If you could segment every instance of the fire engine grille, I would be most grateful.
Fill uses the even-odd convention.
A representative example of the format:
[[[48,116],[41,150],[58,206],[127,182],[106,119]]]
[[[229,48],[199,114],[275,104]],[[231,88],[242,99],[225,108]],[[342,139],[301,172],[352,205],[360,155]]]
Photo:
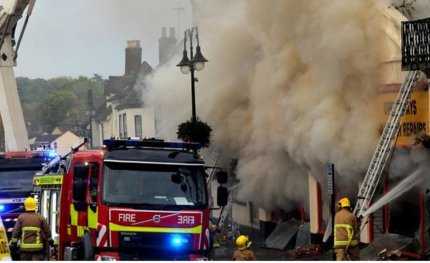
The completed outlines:
[[[192,251],[193,236],[190,234],[158,233],[148,233],[126,232],[119,232],[119,245],[121,253],[121,259],[131,259],[135,258],[142,259],[155,259],[159,258],[166,259],[180,259],[187,260],[187,253]]]

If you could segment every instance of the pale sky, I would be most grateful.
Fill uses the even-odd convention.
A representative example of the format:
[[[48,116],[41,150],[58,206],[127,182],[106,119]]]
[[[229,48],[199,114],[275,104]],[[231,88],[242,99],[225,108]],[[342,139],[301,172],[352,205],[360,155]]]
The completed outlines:
[[[183,31],[191,25],[191,5],[188,0],[37,0],[29,21],[18,54],[17,66],[14,73],[18,77],[43,78],[47,79],[62,76],[78,77],[79,75],[90,77],[95,73],[99,74],[106,78],[110,75],[122,75],[124,71],[124,52],[127,40],[140,40],[142,48],[142,58],[154,68],[158,63],[158,40],[161,35],[161,27],[178,27],[178,12],[173,8],[184,7],[179,16],[180,38],[183,38]],[[25,16],[19,20],[17,38]],[[5,0],[1,0],[0,5]]]
[[[179,35],[182,39],[184,29],[189,28],[192,24],[190,0],[37,0],[22,41],[15,71],[16,77],[43,78],[51,78],[61,76],[77,77],[81,75],[91,77],[95,73],[99,74],[106,78],[110,75],[122,75],[124,71],[124,50],[126,46],[126,41],[134,39],[140,40],[143,51],[143,60],[148,62],[154,68],[158,63],[158,40],[161,35],[161,27],[175,27],[177,36],[178,18],[178,12],[173,8],[184,7],[179,16]],[[417,0],[415,11],[416,18],[427,17],[427,11],[430,4],[425,0]],[[24,17],[19,21],[18,30],[24,21]],[[9,0],[0,0],[1,4]],[[401,2],[401,0],[390,0],[394,2]]]

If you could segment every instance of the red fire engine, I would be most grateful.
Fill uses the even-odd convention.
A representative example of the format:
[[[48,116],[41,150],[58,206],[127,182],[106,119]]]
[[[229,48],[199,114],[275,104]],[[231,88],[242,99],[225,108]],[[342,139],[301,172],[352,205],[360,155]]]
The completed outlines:
[[[18,217],[24,210],[24,200],[32,193],[32,188],[33,176],[42,169],[44,163],[48,162],[57,156],[56,152],[52,150],[44,150],[42,151],[14,151],[12,152],[0,153],[0,216],[1,216],[9,238],[12,232],[15,223]]]
[[[64,174],[60,201],[59,236],[59,260],[89,260],[93,259],[108,260],[202,260],[207,259],[210,246],[209,219],[209,206],[206,180],[205,163],[197,152],[200,146],[193,143],[174,143],[157,140],[104,140],[105,149],[77,151],[72,157],[69,172]],[[219,185],[217,199],[219,206],[227,204],[227,188]],[[218,172],[217,177],[220,184],[226,183],[228,175],[224,172]]]

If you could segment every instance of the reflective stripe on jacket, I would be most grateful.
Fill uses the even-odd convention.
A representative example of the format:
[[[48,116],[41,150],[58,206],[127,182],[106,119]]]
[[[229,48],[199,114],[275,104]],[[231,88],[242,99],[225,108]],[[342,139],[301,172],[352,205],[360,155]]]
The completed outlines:
[[[358,239],[356,238],[356,234],[358,231],[358,224],[356,218],[349,210],[345,209],[341,209],[341,210],[337,212],[335,216],[334,233],[334,248],[345,248],[349,246],[353,247],[358,245]]]
[[[43,250],[43,242],[44,238],[51,241],[51,233],[50,228],[46,220],[39,214],[32,212],[20,214],[12,232],[12,237],[11,242],[16,243],[20,238],[21,242],[21,251],[38,251]]]

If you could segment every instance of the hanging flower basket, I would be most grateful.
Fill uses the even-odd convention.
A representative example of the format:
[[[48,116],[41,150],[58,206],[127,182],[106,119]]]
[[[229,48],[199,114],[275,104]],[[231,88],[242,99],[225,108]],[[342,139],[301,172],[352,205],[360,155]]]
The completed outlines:
[[[204,147],[208,147],[210,143],[211,134],[212,128],[206,123],[197,119],[197,120],[193,121],[191,120],[181,123],[178,127],[177,135],[179,140],[180,139],[186,142],[194,142],[199,143]]]

